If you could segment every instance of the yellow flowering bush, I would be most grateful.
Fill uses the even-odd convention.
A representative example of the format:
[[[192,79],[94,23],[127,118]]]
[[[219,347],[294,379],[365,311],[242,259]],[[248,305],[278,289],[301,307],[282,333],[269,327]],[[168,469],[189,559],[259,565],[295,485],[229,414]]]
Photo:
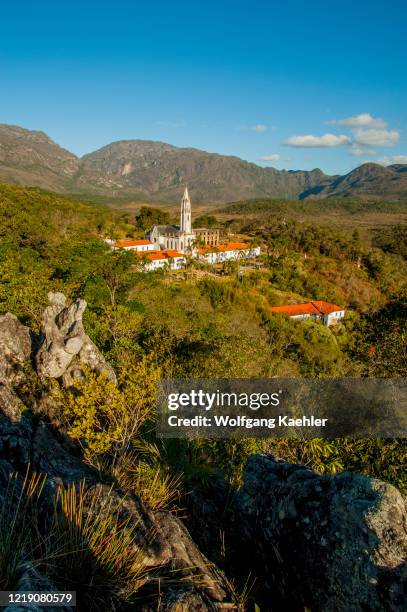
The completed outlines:
[[[98,375],[90,371],[86,371],[84,379],[76,381],[74,393],[69,392],[65,394],[63,409],[64,415],[67,421],[68,435],[82,444],[88,457],[108,453],[126,452],[139,432],[140,428],[147,419],[151,417],[154,408],[158,378],[158,369],[145,358],[137,363],[130,363],[127,368],[122,370],[119,377],[118,387],[104,375]]]

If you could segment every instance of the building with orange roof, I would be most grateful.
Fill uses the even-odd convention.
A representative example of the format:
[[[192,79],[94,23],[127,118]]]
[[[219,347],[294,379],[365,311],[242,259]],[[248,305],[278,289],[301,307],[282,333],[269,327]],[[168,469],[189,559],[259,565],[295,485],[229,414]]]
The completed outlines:
[[[112,248],[115,249],[133,250],[137,252],[143,252],[154,251],[156,248],[154,244],[150,240],[146,239],[125,239],[123,240],[119,240],[111,244]]]
[[[171,269],[178,269],[185,266],[186,262],[184,252],[204,263],[213,264],[220,263],[230,260],[241,260],[260,256],[260,247],[254,247],[242,242],[227,242],[219,245],[220,233],[220,228],[211,229],[205,228],[192,229],[192,218],[191,203],[186,186],[181,203],[180,225],[156,225],[146,232],[144,239],[126,239],[114,241],[106,238],[107,243],[114,249],[132,250],[139,255],[152,255],[145,260],[145,269],[151,270],[161,268],[168,264]]]
[[[143,265],[143,269],[146,271],[153,271],[167,267],[171,270],[178,270],[184,268],[186,263],[185,255],[175,250],[169,249],[165,250],[157,250],[141,253],[137,253],[138,257],[142,259]]]
[[[345,315],[345,310],[340,306],[320,300],[299,304],[294,304],[270,307],[270,312],[283,315],[298,320],[307,319],[309,318],[322,321],[327,326],[334,325],[343,320]]]
[[[173,249],[183,253],[188,253],[197,258],[208,263],[214,263],[231,259],[254,257],[260,255],[260,247],[250,248],[246,243],[232,243],[220,244],[221,228],[192,228],[192,207],[187,187],[186,187],[181,202],[180,225],[155,225],[146,232],[145,236],[154,244],[156,249]]]
[[[196,250],[197,258],[201,261],[211,264],[220,263],[230,260],[246,259],[259,256],[260,254],[260,247],[253,247],[246,243],[240,243],[229,242],[215,246],[206,246],[200,247]]]

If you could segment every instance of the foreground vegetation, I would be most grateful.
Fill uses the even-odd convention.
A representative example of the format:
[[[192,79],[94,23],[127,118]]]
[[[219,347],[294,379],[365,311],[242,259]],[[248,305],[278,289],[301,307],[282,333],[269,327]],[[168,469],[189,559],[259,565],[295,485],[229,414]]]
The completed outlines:
[[[112,253],[101,237],[108,236],[139,235],[150,222],[165,222],[169,218],[154,210],[144,209],[133,219],[101,206],[74,201],[48,193],[4,185],[0,187],[0,313],[12,312],[38,332],[48,291],[63,291],[71,300],[81,297],[89,303],[85,316],[86,331],[118,372],[118,388],[104,378],[89,374],[85,382],[78,383],[75,396],[54,388],[55,412],[48,417],[82,448],[85,459],[106,481],[118,483],[123,489],[137,491],[151,508],[187,506],[192,485],[210,492],[216,482],[227,483],[228,496],[239,483],[244,462],[252,452],[270,452],[287,461],[301,462],[321,472],[357,471],[387,480],[407,492],[407,445],[402,440],[324,440],[158,441],[154,434],[154,399],[157,380],[161,377],[275,377],[407,376],[407,294],[406,227],[401,225],[392,230],[377,228],[367,240],[355,231],[348,232],[283,219],[279,212],[259,225],[236,220],[233,231],[262,245],[262,266],[258,269],[243,266],[221,270],[218,276],[208,269],[171,273],[140,273],[132,253]],[[344,306],[349,311],[345,324],[331,329],[311,321],[299,322],[270,314],[268,306],[322,298]],[[87,524],[91,553],[103,562],[105,551],[100,551],[100,534]],[[124,580],[130,590],[139,578],[133,567],[120,568],[120,584]],[[62,508],[71,508],[73,491],[62,493]],[[27,385],[26,396],[35,399],[36,389]],[[227,503],[223,518],[219,518],[219,531],[227,520]],[[126,547],[125,538],[111,544]],[[71,533],[69,547],[76,535]],[[63,529],[58,521],[54,529]]]

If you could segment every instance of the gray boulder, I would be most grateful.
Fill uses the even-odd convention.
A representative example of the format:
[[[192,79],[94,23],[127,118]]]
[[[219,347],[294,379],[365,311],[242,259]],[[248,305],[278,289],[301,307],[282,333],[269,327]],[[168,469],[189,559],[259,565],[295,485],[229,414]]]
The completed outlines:
[[[82,321],[82,316],[86,306],[86,302],[79,300],[67,308],[65,296],[61,293],[49,293],[48,296],[50,304],[44,311],[42,319],[42,343],[36,356],[37,372],[41,378],[60,378],[64,373],[74,357],[82,348],[85,334]]]
[[[161,533],[170,547],[171,555],[171,566],[170,573],[185,581],[190,580],[192,584],[196,583],[201,591],[212,601],[220,602],[231,601],[231,594],[232,590],[223,573],[201,553],[199,549],[192,539],[182,522],[170,513],[165,511],[156,511],[155,517]]]
[[[153,568],[168,563],[170,559],[170,548],[157,525],[152,512],[148,510],[137,495],[123,492],[105,484],[98,483],[87,488],[84,500],[84,508],[85,514],[91,510],[100,520],[113,516],[117,517],[124,530],[131,530],[133,544],[130,555],[145,569]]]
[[[30,358],[31,352],[31,343],[30,332],[28,328],[20,323],[18,319],[13,315],[8,313],[0,317],[0,383],[11,387],[19,383],[24,377],[23,365]]]
[[[22,411],[24,407],[21,401],[18,397],[9,386],[0,383],[0,406],[2,411],[4,415],[6,415],[10,422],[15,423],[19,422],[21,419]]]
[[[3,410],[3,405],[0,403],[0,457],[11,463],[14,469],[24,470],[31,460],[31,447],[33,431],[33,420],[30,414],[20,412],[18,419],[10,419],[10,415],[7,410]]]
[[[129,492],[124,493],[107,485],[98,483],[87,488],[84,501],[85,513],[88,506],[101,518],[115,515],[126,530],[130,528],[134,544],[130,553],[147,572],[143,582],[148,586],[151,579],[155,583],[160,577],[164,586],[170,577],[176,577],[176,581],[182,583],[188,591],[197,587],[207,600],[213,602],[221,602],[230,601],[232,590],[225,577],[199,550],[181,521],[167,511],[153,512],[147,508],[138,496]]]
[[[113,369],[105,360],[97,348],[86,334],[84,328],[82,319],[87,303],[83,300],[79,300],[68,306],[65,297],[62,293],[49,293],[48,296],[50,304],[43,313],[41,333],[41,344],[36,356],[36,366],[38,375],[43,379],[47,378],[62,379],[64,386],[70,386],[75,378],[83,378],[83,368],[88,367],[98,374],[103,374],[110,380],[116,383],[116,377]]]
[[[37,471],[42,473],[47,474],[47,483],[54,487],[58,484],[62,483],[67,484],[84,480],[91,482],[95,479],[90,469],[81,459],[71,446],[70,440],[66,440],[63,436],[57,436],[57,432],[52,430],[43,423],[39,423],[32,432],[31,447],[31,462]]]
[[[20,568],[20,573],[17,584],[14,589],[17,593],[21,593],[29,591],[34,591],[46,593],[55,593],[59,591],[54,584],[45,576],[38,572],[38,571],[31,563],[23,563]],[[49,604],[45,607],[40,604],[30,603],[22,605],[15,604],[6,607],[4,612],[40,612],[45,609],[49,612],[70,612],[74,609],[71,606],[65,605],[54,606]]]
[[[149,603],[134,607],[131,612],[156,612],[158,609],[161,612],[220,612],[236,612],[238,608],[235,603],[219,603],[209,600],[203,593],[196,589],[190,588],[175,588],[169,590],[159,601],[155,600]]]
[[[302,466],[274,461],[271,457],[255,455],[248,460],[244,475],[244,484],[237,496],[237,515],[242,535],[248,550],[263,573],[270,595],[278,590],[283,600],[292,610],[309,608],[316,612],[355,612],[388,610],[394,612],[405,610],[407,569],[407,506],[405,497],[394,487],[384,482],[356,474],[344,473],[333,476],[321,476]]]
[[[14,388],[22,382],[25,376],[24,367],[30,358],[31,354],[31,341],[30,332],[28,328],[20,323],[18,319],[13,315],[8,313],[0,317],[0,407],[4,415],[6,415],[10,422],[15,423],[20,422],[23,406],[21,401],[14,391]]]

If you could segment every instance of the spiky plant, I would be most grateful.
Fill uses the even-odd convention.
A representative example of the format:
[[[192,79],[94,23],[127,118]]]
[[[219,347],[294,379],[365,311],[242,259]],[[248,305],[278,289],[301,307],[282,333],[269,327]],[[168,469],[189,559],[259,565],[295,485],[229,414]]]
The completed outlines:
[[[107,494],[99,488],[88,494],[84,481],[79,486],[73,484],[59,489],[55,513],[54,561],[58,576],[62,576],[66,587],[77,591],[77,596],[82,605],[91,610],[116,609],[120,601],[129,600],[146,581],[146,573],[142,562],[143,552],[136,549],[135,534],[138,522],[130,523],[130,519],[120,519],[121,502],[100,497]],[[109,507],[106,512],[106,503]]]
[[[46,477],[37,473],[29,474],[28,468],[24,478],[16,474],[11,474],[1,501],[0,516],[0,589],[5,590],[12,590],[15,586],[24,564],[29,563],[34,566],[39,564],[42,556],[42,549],[43,541],[38,528],[38,501],[45,483]]]

